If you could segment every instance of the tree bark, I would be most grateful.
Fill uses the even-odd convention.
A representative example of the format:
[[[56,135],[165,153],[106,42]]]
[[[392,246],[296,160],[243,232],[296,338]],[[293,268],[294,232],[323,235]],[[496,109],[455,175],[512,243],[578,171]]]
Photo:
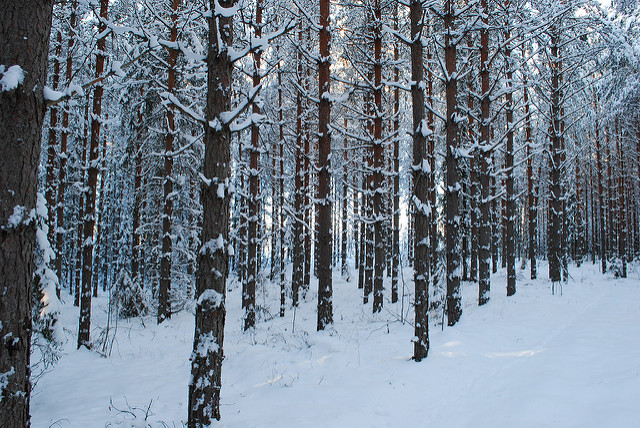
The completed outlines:
[[[445,84],[446,100],[446,205],[446,222],[445,226],[446,242],[447,310],[448,326],[454,326],[461,316],[460,274],[459,269],[460,264],[459,245],[458,241],[460,224],[459,209],[459,200],[460,186],[458,174],[458,136],[457,113],[457,80],[456,59],[455,28],[454,24],[455,14],[455,5],[453,0],[444,0],[445,60],[446,74]]]
[[[30,427],[29,403],[31,389],[30,372],[31,310],[36,224],[31,218],[36,206],[42,128],[45,111],[43,88],[46,83],[48,48],[52,14],[52,0],[37,1],[29,0],[20,2],[6,1],[0,3],[0,61],[4,72],[14,72],[18,66],[24,79],[18,79],[16,87],[0,87],[0,293],[2,297],[0,301],[0,427]]]
[[[428,323],[428,282],[429,274],[428,239],[429,227],[428,220],[430,211],[427,199],[428,187],[425,136],[425,108],[423,84],[424,79],[423,68],[423,43],[422,39],[425,13],[420,0],[411,0],[410,4],[411,58],[411,86],[413,130],[412,136],[413,142],[413,192],[412,203],[414,207],[413,219],[414,239],[414,279],[415,295],[414,350],[413,359],[418,362],[427,357],[429,348]]]
[[[318,253],[318,303],[317,330],[324,330],[326,326],[333,322],[332,296],[332,270],[331,266],[332,254],[332,233],[331,229],[332,217],[330,196],[331,192],[330,174],[329,170],[330,164],[329,160],[331,149],[330,112],[331,105],[330,96],[330,40],[331,36],[330,29],[330,0],[319,0],[320,18],[319,51],[320,58],[319,63],[319,96],[320,100],[318,115],[319,119],[318,126],[319,137],[318,146],[319,153],[318,172]]]
[[[163,179],[164,183],[162,227],[163,229],[158,302],[157,324],[161,323],[166,319],[171,318],[171,304],[170,299],[173,243],[172,238],[173,194],[173,180],[172,176],[174,159],[173,160],[174,143],[176,131],[174,105],[168,104],[166,114],[167,127],[165,138],[165,145]],[[167,92],[172,95],[175,93],[176,79],[176,70],[178,49],[169,48]],[[171,19],[170,40],[172,44],[177,42],[178,10],[181,0],[171,0]]]
[[[102,82],[98,82],[94,88],[89,153],[89,162],[87,170],[87,189],[85,201],[85,207],[83,228],[82,259],[82,287],[80,295],[80,311],[77,347],[90,346],[91,298],[91,289],[93,276],[93,263],[94,233],[96,210],[96,192],[98,169],[98,153],[101,125],[102,99],[104,90]],[[104,71],[106,39],[106,24],[102,21],[99,25],[99,33],[105,34],[97,42],[97,56],[95,70],[95,78],[101,77]],[[100,18],[107,20],[108,0],[100,0]]]
[[[201,193],[203,216],[201,237],[202,247],[198,254],[198,265],[196,273],[196,287],[197,303],[196,308],[194,342],[192,357],[191,381],[189,385],[188,424],[190,428],[201,428],[211,425],[213,419],[220,420],[221,369],[223,357],[223,341],[224,337],[226,280],[228,275],[229,217],[230,198],[227,186],[229,177],[231,132],[228,124],[223,121],[222,114],[231,108],[232,75],[233,64],[229,55],[229,49],[233,42],[233,17],[225,13],[208,18],[207,95],[203,176],[211,182],[204,183]],[[210,0],[210,11],[234,7],[235,0]],[[220,195],[219,186],[223,186],[224,192]]]

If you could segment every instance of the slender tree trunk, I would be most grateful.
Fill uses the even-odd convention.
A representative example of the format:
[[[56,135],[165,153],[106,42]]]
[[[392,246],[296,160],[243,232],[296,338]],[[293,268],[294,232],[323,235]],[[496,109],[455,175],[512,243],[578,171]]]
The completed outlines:
[[[480,84],[481,88],[480,111],[480,142],[479,147],[480,175],[479,179],[480,183],[480,214],[478,236],[478,257],[479,293],[478,304],[482,305],[488,302],[490,295],[490,283],[491,233],[490,192],[491,145],[490,136],[490,113],[489,48],[488,19],[488,7],[487,0],[481,0],[481,6],[483,10],[482,25],[480,32]]]
[[[4,427],[30,427],[29,405],[31,388],[30,374],[31,317],[32,288],[36,234],[36,223],[30,220],[30,213],[36,208],[38,177],[42,132],[45,110],[43,88],[46,83],[48,48],[52,14],[52,0],[38,1],[29,0],[20,2],[6,1],[0,2],[0,61],[4,72],[15,73],[19,76],[16,86],[0,86],[0,216],[0,289],[2,293],[0,304],[0,424]]]
[[[537,278],[536,245],[537,241],[536,237],[537,213],[536,207],[534,201],[535,197],[534,193],[533,174],[533,166],[532,137],[531,116],[528,91],[527,86],[526,75],[523,81],[524,88],[523,91],[523,100],[525,116],[525,135],[527,155],[527,198],[528,220],[528,256],[530,263],[530,278],[533,280]]]
[[[391,302],[395,304],[398,300],[398,282],[400,259],[400,178],[399,170],[400,156],[400,95],[398,87],[395,87],[393,93],[394,99],[393,110],[394,114],[393,119],[393,133],[394,137],[393,144],[393,226],[392,257],[392,271],[391,275],[392,283],[392,293]],[[398,63],[399,59],[399,51],[398,40],[396,39],[393,46],[394,56],[394,81],[398,84],[400,80]],[[398,32],[398,3],[396,2],[394,8],[394,30]]]
[[[422,39],[425,13],[420,0],[411,0],[410,5],[411,45],[411,89],[413,122],[412,126],[413,150],[413,179],[412,200],[414,207],[413,223],[414,233],[414,277],[415,297],[414,350],[413,359],[418,362],[427,357],[429,348],[428,323],[428,293],[429,263],[428,240],[429,226],[428,222],[429,208],[427,200],[428,184],[426,155],[424,126],[425,112],[425,107],[423,85],[424,76],[423,71],[423,43]]]
[[[50,119],[48,137],[47,157],[46,168],[46,177],[45,198],[47,203],[48,217],[47,221],[48,225],[48,241],[53,244],[54,240],[56,220],[55,216],[56,210],[56,199],[57,187],[56,178],[57,178],[55,169],[58,158],[56,151],[58,130],[59,107],[57,105],[49,107]],[[60,59],[62,52],[62,35],[58,29],[53,59],[52,90],[59,90],[60,74]],[[60,296],[59,286],[56,291],[58,296]],[[61,258],[61,254],[57,254],[57,258]]]
[[[56,272],[59,279],[62,280],[62,257],[64,245],[63,238],[65,234],[64,226],[65,226],[64,218],[66,177],[67,151],[67,145],[69,130],[69,113],[70,107],[67,105],[63,110],[62,119],[61,140],[59,157],[60,161],[58,180],[57,213],[56,242],[56,252],[57,256],[55,262]],[[74,0],[71,6],[71,12],[69,20],[69,28],[66,63],[65,80],[67,87],[71,82],[73,67],[73,49],[76,37],[75,31],[76,19],[77,1]]]
[[[258,125],[254,123],[251,127],[251,144],[249,174],[249,192],[250,194],[248,202],[249,213],[248,224],[248,271],[247,286],[243,293],[242,300],[242,305],[245,310],[244,319],[244,331],[255,326],[255,297],[258,269],[258,231],[259,207],[258,194],[260,185],[258,167],[260,150],[259,143],[259,129]],[[260,74],[261,58],[261,51],[257,50],[253,55],[254,66],[253,83],[254,88],[260,85],[261,78]],[[255,27],[255,37],[261,37],[262,21],[262,8],[261,1],[257,0],[256,4]],[[254,115],[260,115],[260,110],[258,104],[254,103],[252,107]]]
[[[330,29],[330,0],[319,0],[320,18],[319,52],[320,56],[319,65],[319,96],[320,100],[318,113],[319,121],[318,129],[319,135],[318,147],[319,151],[318,174],[318,247],[318,315],[317,329],[322,330],[333,321],[332,296],[332,277],[331,260],[332,256],[331,207],[330,195],[331,191],[330,174],[329,170],[330,164],[329,160],[331,149],[330,112],[331,105],[330,100],[330,40],[331,36]]]
[[[445,232],[446,236],[446,265],[447,287],[447,317],[449,326],[455,325],[461,316],[460,274],[459,270],[460,262],[459,245],[458,241],[460,224],[459,211],[459,200],[460,186],[457,168],[458,160],[458,127],[456,118],[457,110],[457,79],[456,62],[455,28],[454,24],[455,14],[455,5],[453,0],[444,0],[445,57],[446,77],[445,82],[446,104],[446,214]]]
[[[303,209],[304,198],[303,191],[303,143],[303,132],[302,117],[303,113],[302,96],[301,90],[299,88],[296,95],[296,105],[297,109],[296,122],[296,140],[295,173],[294,210],[295,214],[293,228],[293,254],[292,295],[293,307],[297,306],[301,291],[304,286],[305,258],[305,232]],[[297,56],[297,78],[302,79],[302,54],[300,49]],[[301,20],[299,24],[298,40],[300,44],[302,40],[302,27]]]
[[[171,304],[170,300],[172,259],[172,239],[173,195],[173,146],[176,132],[174,106],[169,104],[166,111],[167,128],[165,138],[165,145],[163,178],[164,184],[162,228],[162,251],[160,265],[160,276],[158,296],[158,307],[157,320],[158,324],[171,317]],[[167,92],[173,96],[175,90],[178,49],[169,49]],[[178,10],[180,0],[170,0],[172,12],[171,17],[170,42],[175,44],[177,40]]]
[[[506,191],[506,251],[507,273],[507,297],[516,294],[515,243],[515,215],[514,174],[514,144],[513,101],[513,84],[512,82],[513,70],[511,62],[511,47],[508,41],[504,48],[504,55],[507,62],[507,71],[506,75],[507,79],[506,106],[507,138],[505,155]],[[510,23],[506,23],[505,40],[509,40],[511,36],[510,31]],[[508,9],[510,4],[508,0],[506,3]]]
[[[189,387],[188,428],[199,428],[210,426],[213,419],[220,420],[221,369],[223,357],[226,282],[229,268],[227,251],[229,231],[229,209],[230,199],[226,183],[229,178],[231,133],[228,124],[224,123],[221,115],[231,108],[232,74],[233,64],[229,55],[229,48],[233,42],[233,17],[222,14],[208,19],[209,39],[207,61],[208,68],[205,137],[205,148],[203,174],[210,183],[202,187],[201,196],[203,211],[203,219],[201,237],[202,247],[198,254],[198,266],[196,274],[196,292],[197,298],[193,352],[191,357],[192,367]],[[218,7],[232,8],[236,0],[210,0],[210,10],[215,11]],[[220,127],[207,126],[210,123],[221,123]],[[219,192],[222,185],[225,192]]]
[[[141,280],[140,263],[141,254],[140,251],[141,238],[140,240],[140,210],[143,198],[141,190],[142,182],[142,155],[143,133],[143,125],[142,104],[138,108],[136,124],[135,151],[134,182],[134,190],[133,188],[134,197],[132,235],[132,245],[131,278],[135,287],[142,286]],[[143,90],[141,87],[139,95],[143,96]]]
[[[551,82],[551,154],[550,211],[550,226],[548,255],[549,265],[549,276],[551,281],[555,283],[561,281],[562,217],[562,198],[560,181],[561,167],[561,150],[560,101],[560,89],[559,52],[556,27],[553,25],[550,31],[551,39],[551,67],[552,71]]]
[[[87,170],[87,186],[83,230],[82,287],[80,299],[80,310],[78,340],[77,347],[90,346],[91,296],[94,239],[96,191],[98,170],[97,164],[101,125],[102,101],[104,89],[101,81],[94,87],[89,154],[89,162]],[[101,77],[104,71],[106,39],[106,25],[102,21],[99,25],[99,33],[105,35],[97,41],[97,55],[95,73],[96,78]],[[108,0],[100,0],[100,18],[107,20]]]
[[[374,215],[375,251],[373,295],[373,313],[380,312],[383,306],[383,279],[385,263],[384,232],[384,219],[382,195],[383,189],[383,176],[382,172],[383,166],[382,127],[382,56],[381,9],[380,0],[374,0],[374,32],[373,36],[374,52],[374,88],[373,92],[374,104],[374,160],[374,189],[373,199]]]
[[[598,187],[599,225],[599,251],[601,259],[601,268],[603,275],[607,270],[607,238],[605,226],[605,215],[604,200],[603,177],[602,152],[600,141],[598,118],[598,107],[596,99],[594,94],[594,109],[596,110],[595,127],[596,159],[596,163]]]
[[[348,156],[347,152],[348,146],[348,141],[346,137],[344,138],[343,167],[342,198],[342,224],[341,247],[341,272],[342,276],[346,281],[350,281],[349,267],[347,258],[348,238],[348,184]],[[348,122],[346,117],[344,119],[344,126],[347,130]]]

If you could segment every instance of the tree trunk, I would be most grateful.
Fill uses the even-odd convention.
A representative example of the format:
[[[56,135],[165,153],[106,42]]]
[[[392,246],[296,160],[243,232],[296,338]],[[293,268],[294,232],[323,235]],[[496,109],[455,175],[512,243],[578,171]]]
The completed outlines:
[[[506,239],[507,284],[507,296],[513,296],[516,292],[515,247],[515,215],[514,174],[514,140],[513,105],[513,85],[512,80],[513,72],[511,56],[511,47],[508,41],[504,48],[504,54],[507,64],[507,70],[506,74],[507,80],[506,104],[505,107],[507,127],[507,138],[505,156],[506,190],[506,235],[504,239]],[[510,31],[510,23],[506,23],[505,40],[509,40],[511,36]],[[509,0],[505,4],[509,9]]]
[[[173,145],[176,133],[174,105],[168,104],[166,114],[167,126],[165,138],[164,167],[163,173],[164,189],[163,202],[162,251],[161,255],[157,321],[158,324],[171,317],[171,304],[170,300],[172,259],[172,241],[173,191],[173,182],[172,173],[174,160],[173,155]],[[176,83],[176,69],[178,49],[169,49],[168,69],[167,92],[173,96]],[[170,39],[171,43],[176,43],[177,39],[178,11],[180,0],[171,0],[171,20]]]
[[[374,178],[374,192],[373,197],[375,245],[374,255],[375,259],[374,265],[373,302],[373,313],[380,312],[383,306],[383,279],[385,263],[384,228],[384,219],[382,195],[383,189],[383,172],[382,121],[382,66],[381,62],[382,56],[381,11],[380,0],[374,0],[374,18],[375,18],[373,39],[374,49],[374,87],[373,92],[374,104],[373,108],[374,116]]]
[[[410,0],[411,52],[411,95],[412,99],[413,179],[413,195],[412,200],[414,208],[413,218],[414,240],[414,277],[415,297],[414,350],[413,359],[418,362],[427,357],[429,348],[428,323],[428,289],[429,267],[428,238],[429,226],[428,222],[429,212],[429,206],[427,201],[428,185],[426,162],[425,138],[426,130],[424,130],[425,108],[423,85],[423,48],[422,33],[425,13],[420,0]]]
[[[2,295],[0,302],[0,424],[4,427],[30,427],[29,403],[31,390],[30,375],[31,311],[36,225],[29,217],[36,206],[42,128],[45,111],[43,88],[46,83],[47,61],[52,12],[52,2],[27,0],[22,2],[0,1],[0,61],[4,73],[15,73],[18,77],[16,86],[0,87],[0,226],[0,288]]]
[[[445,44],[444,49],[446,73],[445,85],[446,99],[446,199],[446,222],[445,226],[446,242],[447,310],[448,326],[454,326],[461,316],[460,274],[459,270],[460,262],[459,245],[458,241],[460,224],[459,211],[459,200],[460,186],[458,174],[458,147],[457,102],[456,46],[454,42],[455,37],[454,32],[455,6],[453,0],[445,0],[444,9]]]
[[[63,109],[60,151],[59,156],[60,160],[58,180],[57,210],[56,245],[56,252],[57,256],[55,262],[56,273],[60,281],[62,281],[62,257],[64,245],[63,238],[66,232],[64,229],[65,224],[64,218],[66,179],[67,149],[67,145],[69,130],[69,112],[70,108],[68,105]],[[69,22],[69,28],[67,52],[65,76],[65,81],[68,87],[71,82],[73,67],[73,58],[72,54],[76,36],[75,32],[76,20],[77,1],[74,0],[71,6],[71,12]],[[69,285],[71,290],[71,283],[69,280]]]
[[[478,236],[478,265],[479,293],[478,304],[483,305],[489,301],[490,293],[490,282],[491,236],[490,189],[490,167],[491,163],[490,118],[489,44],[488,23],[488,5],[487,0],[480,0],[483,11],[482,24],[480,32],[480,84],[481,88],[480,113],[480,143],[479,147],[480,173],[480,214]]]
[[[196,292],[197,298],[193,352],[191,357],[192,367],[189,387],[188,424],[190,428],[199,428],[211,425],[213,419],[220,420],[221,369],[223,357],[226,281],[228,273],[228,262],[229,210],[230,198],[226,183],[229,178],[231,133],[228,125],[221,116],[231,108],[232,74],[233,64],[229,55],[229,49],[233,42],[233,17],[222,14],[208,19],[209,41],[207,60],[208,76],[203,175],[209,182],[204,184],[201,193],[203,216],[201,237],[202,247],[198,254],[198,266],[196,274]],[[210,10],[233,7],[236,0],[210,0]],[[220,123],[220,127],[209,126],[208,123]]]
[[[87,189],[85,203],[85,212],[83,228],[82,288],[80,295],[80,310],[78,340],[77,347],[90,346],[91,296],[94,239],[94,233],[96,209],[96,192],[98,169],[97,159],[100,137],[103,87],[102,82],[96,84],[93,96],[93,104],[89,150],[89,162],[87,170]],[[99,25],[99,33],[105,35],[97,41],[97,55],[95,73],[96,78],[101,77],[104,71],[106,39],[106,26],[102,21]],[[107,19],[108,0],[100,0],[100,17],[105,20]]]
[[[331,36],[330,29],[330,0],[319,0],[320,18],[319,51],[320,58],[319,63],[319,96],[320,100],[318,113],[319,121],[318,129],[319,135],[318,148],[319,152],[318,173],[318,254],[318,307],[317,330],[323,330],[329,324],[333,322],[332,295],[332,276],[331,261],[332,257],[331,206],[330,196],[331,192],[329,161],[331,149],[330,112],[331,105],[330,98],[330,40]]]

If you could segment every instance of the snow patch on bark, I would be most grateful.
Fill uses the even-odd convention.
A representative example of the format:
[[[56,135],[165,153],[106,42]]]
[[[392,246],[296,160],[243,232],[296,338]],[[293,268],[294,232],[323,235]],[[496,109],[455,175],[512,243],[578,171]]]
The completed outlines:
[[[0,85],[1,91],[11,91],[16,89],[19,85],[23,84],[24,80],[24,70],[18,65],[13,65],[7,68],[3,65],[0,65]]]

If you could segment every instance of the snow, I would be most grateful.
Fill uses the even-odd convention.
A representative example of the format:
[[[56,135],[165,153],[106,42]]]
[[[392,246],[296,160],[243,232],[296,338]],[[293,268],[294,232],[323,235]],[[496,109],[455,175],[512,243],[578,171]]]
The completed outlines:
[[[285,318],[278,318],[279,285],[268,283],[257,291],[257,304],[275,316],[266,320],[261,318],[253,331],[242,334],[241,287],[233,281],[228,285],[221,408],[222,420],[214,425],[224,427],[346,427],[423,426],[470,427],[523,426],[573,427],[640,426],[640,408],[637,404],[640,377],[640,266],[630,266],[630,279],[621,280],[599,274],[596,267],[586,263],[581,269],[570,267],[571,278],[561,295],[552,295],[548,279],[528,280],[528,271],[518,270],[518,294],[506,298],[506,272],[502,270],[492,276],[491,300],[481,308],[477,306],[477,284],[462,283],[463,315],[458,325],[442,329],[436,316],[430,319],[430,352],[420,364],[412,361],[413,314],[410,307],[412,283],[400,284],[405,306],[386,301],[383,313],[371,315],[371,303],[362,306],[356,282],[344,283],[337,268],[334,277],[334,324],[328,331],[316,332],[316,282],[295,313],[288,307]],[[194,326],[193,314],[183,310],[157,327],[153,313],[144,319],[120,320],[112,353],[107,359],[95,352],[74,349],[78,310],[72,306],[73,299],[67,295],[60,320],[70,338],[61,361],[36,384],[31,402],[33,427],[137,426],[143,419],[150,427],[181,426],[185,422]],[[107,298],[93,298],[94,338],[106,323]],[[545,273],[547,266],[541,261],[538,272]],[[402,274],[406,281],[413,274],[407,269]],[[212,337],[206,344],[208,350],[216,344]],[[129,414],[115,409],[135,409]]]
[[[24,70],[18,65],[12,65],[7,68],[3,65],[0,65],[0,91],[10,91],[15,90],[18,86],[24,82]]]
[[[63,97],[64,95],[65,97],[65,92],[57,91],[47,86],[43,86],[43,95],[45,100],[48,101],[57,101]]]

